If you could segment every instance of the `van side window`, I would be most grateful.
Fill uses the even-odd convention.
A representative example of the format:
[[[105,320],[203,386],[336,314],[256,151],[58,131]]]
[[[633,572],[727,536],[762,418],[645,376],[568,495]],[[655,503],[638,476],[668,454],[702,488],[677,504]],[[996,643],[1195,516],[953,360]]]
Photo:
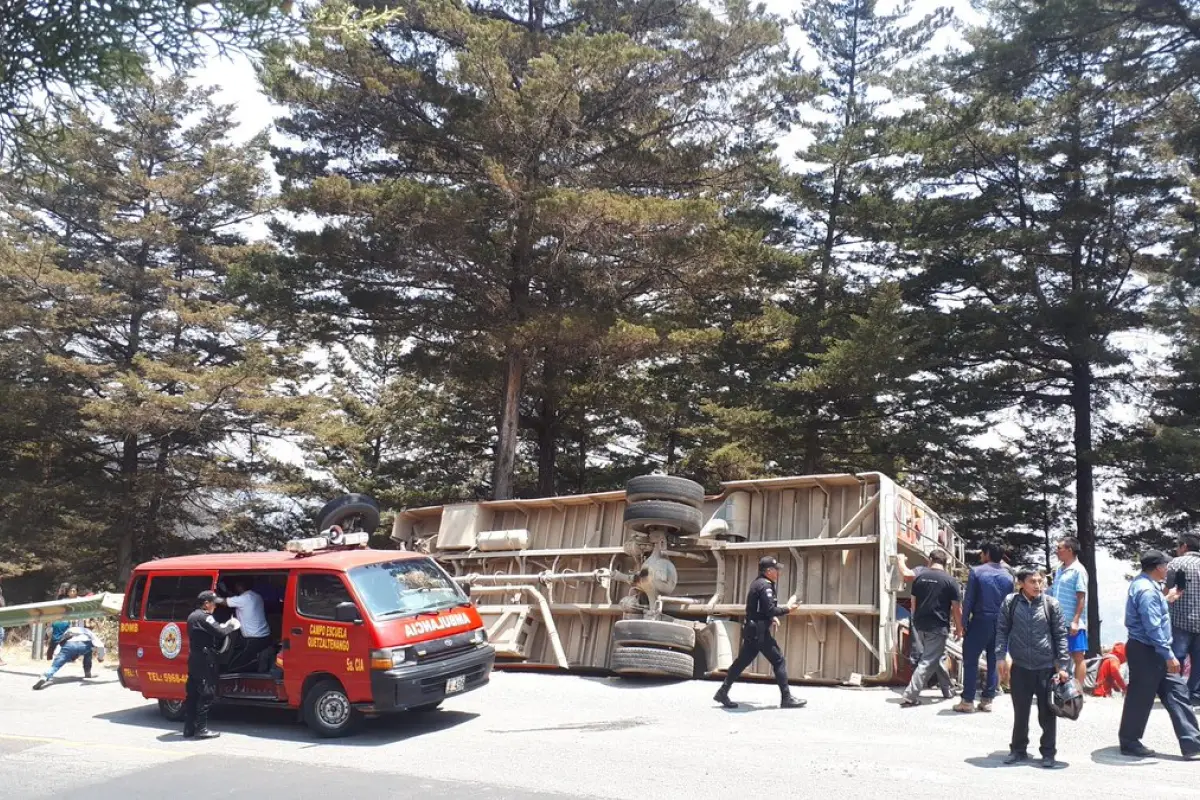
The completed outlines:
[[[298,577],[297,588],[297,611],[303,616],[316,619],[332,620],[336,617],[334,611],[338,604],[345,602],[354,602],[340,575],[320,574],[303,574]]]
[[[147,579],[147,575],[140,575],[135,579],[127,599],[126,616],[127,619],[140,619],[142,611],[143,597]]]
[[[155,621],[184,621],[197,606],[196,601],[200,592],[212,589],[213,579],[211,575],[160,575],[152,577],[146,601],[145,619]]]

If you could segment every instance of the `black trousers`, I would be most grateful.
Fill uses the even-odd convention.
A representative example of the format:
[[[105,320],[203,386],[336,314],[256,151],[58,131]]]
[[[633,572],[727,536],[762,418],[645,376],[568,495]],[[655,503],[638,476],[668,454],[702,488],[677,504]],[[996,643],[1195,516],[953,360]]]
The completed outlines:
[[[1129,676],[1119,731],[1120,746],[1130,748],[1139,745],[1148,723],[1156,695],[1161,700],[1169,715],[1182,752],[1186,754],[1200,752],[1200,732],[1197,728],[1197,719],[1190,706],[1187,685],[1182,676],[1169,674],[1166,670],[1166,661],[1153,647],[1132,639],[1126,644],[1126,651]]]
[[[189,671],[186,687],[186,696],[184,708],[184,735],[191,735],[208,729],[208,714],[216,695],[218,672],[215,664],[189,665]]]
[[[789,680],[786,668],[786,660],[777,642],[771,632],[769,622],[750,621],[743,625],[741,646],[737,657],[729,669],[722,688],[727,690],[761,652],[773,667],[775,679],[783,697],[790,696]]]
[[[248,671],[255,672],[266,672],[270,669],[259,670],[259,655],[271,646],[272,642],[271,637],[247,638],[242,639],[242,645],[230,663],[228,672]]]
[[[1014,664],[1011,669],[1010,688],[1014,709],[1014,725],[1010,748],[1012,752],[1027,753],[1029,741],[1029,726],[1032,706],[1035,698],[1038,710],[1038,719],[1042,732],[1040,743],[1041,755],[1053,758],[1056,754],[1056,731],[1057,717],[1052,713],[1050,696],[1052,679],[1056,671],[1051,668],[1032,670]]]

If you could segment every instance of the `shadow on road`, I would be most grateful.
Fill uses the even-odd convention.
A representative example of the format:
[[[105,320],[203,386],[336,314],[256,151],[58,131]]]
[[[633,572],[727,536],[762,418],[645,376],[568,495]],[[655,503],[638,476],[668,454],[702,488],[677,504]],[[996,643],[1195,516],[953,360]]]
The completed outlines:
[[[488,733],[508,734],[515,733],[569,731],[592,732],[599,733],[626,730],[650,724],[651,720],[640,718],[626,718],[628,719],[609,720],[585,723],[566,723],[554,726],[504,729],[488,729]]]
[[[1154,765],[1161,761],[1170,761],[1185,762],[1181,755],[1156,753],[1152,756],[1143,758],[1123,755],[1120,751],[1119,746],[1115,745],[1098,749],[1092,752],[1091,756],[1094,763],[1110,766],[1135,767]]]
[[[652,690],[667,686],[690,682],[683,679],[625,676],[621,677],[613,676],[585,676],[581,679],[586,682],[599,684],[608,688],[627,690]]]
[[[1030,758],[1017,764],[1011,765],[1003,763],[1010,753],[1006,750],[992,752],[986,756],[969,757],[963,760],[967,765],[984,769],[1011,769],[1032,768],[1042,771],[1052,771],[1041,766],[1040,756],[1032,753]],[[1058,760],[1053,768],[1054,771],[1070,768],[1070,763]]]
[[[360,747],[382,746],[415,737],[447,730],[475,719],[479,714],[447,710],[423,713],[395,714],[367,720],[356,734],[340,739],[323,739],[297,721],[296,710],[240,706],[218,706],[210,710],[210,728],[223,733],[244,735],[281,741],[327,745],[331,744]],[[191,741],[182,737],[182,723],[172,723],[162,718],[156,706],[148,705],[98,714],[94,718],[114,723],[165,732],[157,739],[164,742]]]

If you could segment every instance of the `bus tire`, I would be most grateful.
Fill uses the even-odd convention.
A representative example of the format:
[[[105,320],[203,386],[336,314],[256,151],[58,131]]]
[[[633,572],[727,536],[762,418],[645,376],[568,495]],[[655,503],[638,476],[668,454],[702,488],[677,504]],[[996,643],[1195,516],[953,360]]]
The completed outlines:
[[[692,653],[696,645],[695,631],[690,625],[658,620],[631,619],[614,622],[612,636],[614,644],[619,646],[646,645],[653,647],[663,647]]]
[[[693,677],[695,669],[695,662],[692,654],[671,650],[643,647],[618,646],[613,649],[611,655],[611,670],[619,675],[635,675],[689,679]]]
[[[648,500],[661,500],[674,502],[700,509],[704,506],[705,493],[702,485],[690,480],[674,476],[646,475],[630,479],[626,485],[626,501],[632,503]]]
[[[681,536],[693,536],[699,533],[703,525],[703,515],[700,510],[677,502],[655,500],[638,502],[627,505],[624,511],[623,520],[626,527],[639,532],[646,532],[652,528],[662,528],[675,531]]]

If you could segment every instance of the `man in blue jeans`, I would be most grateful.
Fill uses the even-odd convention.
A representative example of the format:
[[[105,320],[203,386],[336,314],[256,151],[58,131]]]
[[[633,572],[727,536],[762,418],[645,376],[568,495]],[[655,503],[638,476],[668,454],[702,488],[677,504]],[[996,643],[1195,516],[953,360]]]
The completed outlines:
[[[105,647],[101,639],[90,629],[80,626],[72,626],[64,633],[50,669],[46,671],[33,687],[34,690],[41,690],[51,682],[58,671],[67,663],[83,657],[84,663],[85,678],[91,678],[91,668],[93,653],[98,661],[104,661]]]
[[[1200,706],[1200,534],[1188,533],[1180,537],[1176,558],[1172,560],[1168,566],[1166,585],[1169,590],[1167,599],[1171,606],[1170,611],[1173,635],[1173,651],[1179,662],[1190,661],[1190,676],[1187,684],[1192,706]]]
[[[998,676],[996,654],[996,635],[998,615],[1005,598],[1014,592],[1014,576],[1002,562],[1003,549],[996,541],[983,544],[981,552],[981,564],[971,569],[968,578],[963,607],[965,634],[963,646],[964,674],[962,701],[952,709],[960,713],[973,713],[976,709],[974,704],[978,679],[978,667],[981,654],[985,656],[987,668],[986,682],[978,707],[979,711],[990,712],[998,689]]]

